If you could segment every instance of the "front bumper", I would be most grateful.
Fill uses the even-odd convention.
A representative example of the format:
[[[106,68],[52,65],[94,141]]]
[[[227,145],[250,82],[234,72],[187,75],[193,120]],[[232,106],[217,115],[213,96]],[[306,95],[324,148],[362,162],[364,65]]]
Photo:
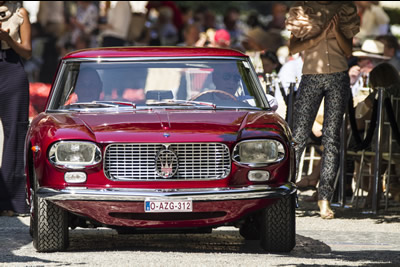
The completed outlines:
[[[269,199],[280,198],[295,193],[297,189],[295,185],[291,182],[278,187],[273,187],[266,185],[256,185],[239,188],[218,188],[206,189],[202,188],[196,189],[141,189],[114,188],[100,189],[90,189],[69,187],[69,188],[58,190],[50,188],[42,187],[38,189],[37,193],[39,197],[52,201],[64,201],[68,200],[79,201],[121,201],[132,202],[143,201],[148,198],[175,199],[190,198],[193,202],[200,201],[242,200],[253,199]]]
[[[69,212],[93,219],[103,225],[115,227],[119,226],[139,228],[169,228],[214,227],[220,225],[229,225],[239,220],[248,214],[255,212],[271,205],[277,200],[285,196],[296,193],[296,186],[291,182],[278,187],[262,186],[252,186],[240,188],[184,189],[127,189],[117,188],[99,189],[69,188],[58,190],[41,187],[37,192],[38,196],[52,202]],[[191,200],[193,204],[193,212],[156,213],[145,211],[145,200],[151,199],[164,201],[181,200]]]

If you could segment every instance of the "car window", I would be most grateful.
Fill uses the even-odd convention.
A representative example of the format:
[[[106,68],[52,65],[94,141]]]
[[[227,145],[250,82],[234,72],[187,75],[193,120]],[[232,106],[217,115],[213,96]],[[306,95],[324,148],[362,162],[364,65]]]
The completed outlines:
[[[220,108],[269,108],[268,103],[252,67],[248,61],[232,59],[222,60],[168,60],[164,59],[157,61],[143,61],[121,62],[110,61],[98,62],[82,61],[84,62],[70,61],[63,62],[61,69],[51,95],[48,109],[53,110],[75,109],[96,107],[111,108],[123,103],[131,103],[130,107],[162,107],[166,105],[179,107],[198,106],[202,103],[208,103]],[[99,105],[105,103],[112,103],[115,105]]]

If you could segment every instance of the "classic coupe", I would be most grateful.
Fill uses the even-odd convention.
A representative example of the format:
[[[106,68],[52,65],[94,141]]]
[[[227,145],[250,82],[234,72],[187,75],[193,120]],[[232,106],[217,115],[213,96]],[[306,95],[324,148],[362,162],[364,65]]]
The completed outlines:
[[[107,227],[121,233],[163,232],[190,232],[209,233],[217,227],[234,226],[245,240],[260,240],[260,245],[266,252],[290,252],[295,246],[295,209],[297,204],[295,180],[294,142],[288,124],[270,108],[266,94],[248,56],[236,50],[212,48],[153,47],[118,47],[89,49],[72,52],[61,58],[44,111],[32,120],[26,138],[26,157],[27,199],[30,205],[31,222],[30,229],[35,249],[40,252],[64,251],[69,247],[69,232],[78,227]]]

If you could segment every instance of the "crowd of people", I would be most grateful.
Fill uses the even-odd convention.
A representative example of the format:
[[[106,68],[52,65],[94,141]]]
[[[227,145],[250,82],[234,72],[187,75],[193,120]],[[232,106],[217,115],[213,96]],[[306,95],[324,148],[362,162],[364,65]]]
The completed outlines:
[[[183,6],[171,1],[44,1],[40,1],[35,22],[32,25],[32,58],[24,63],[30,82],[51,83],[58,60],[68,52],[85,48],[119,46],[171,46],[222,47],[231,48],[243,51],[260,51],[268,49],[274,52],[286,42],[280,33],[285,30],[285,16],[289,6],[276,2],[272,8],[272,13],[268,23],[262,23],[257,13],[251,13],[244,22],[242,12],[234,6],[228,6],[224,14],[218,15],[210,8],[203,4],[193,9],[189,5]],[[258,64],[258,70],[262,72],[262,66]]]
[[[287,119],[288,108],[287,97],[292,85],[296,91],[294,107],[299,117],[293,125],[294,140],[300,144],[295,154],[298,160],[306,147],[311,132],[322,137],[322,159],[311,176],[302,176],[300,172],[297,177],[299,189],[319,186],[314,200],[318,202],[322,218],[329,219],[335,217],[330,205],[334,189],[334,181],[339,165],[340,128],[348,100],[352,99],[355,107],[366,98],[364,89],[369,87],[374,94],[376,88],[383,86],[373,75],[374,70],[383,64],[390,64],[398,73],[400,69],[399,41],[390,31],[390,19],[378,1],[351,1],[347,2],[325,1],[315,1],[297,2],[290,6],[283,2],[274,1],[271,7],[271,13],[267,20],[261,18],[257,11],[246,14],[234,6],[228,6],[221,17],[204,4],[195,8],[172,1],[40,1],[35,22],[30,25],[31,36],[27,39],[25,32],[29,9],[18,7],[24,19],[18,26],[20,39],[13,37],[21,46],[10,46],[23,60],[23,66],[31,87],[31,99],[36,84],[51,84],[60,58],[72,51],[86,48],[120,46],[182,46],[231,48],[241,51],[249,56],[267,93],[273,96],[270,102],[278,114]],[[12,210],[23,213],[24,209],[18,209],[7,203],[7,207],[0,206],[0,210]],[[396,89],[399,81],[391,75],[390,86]],[[6,114],[0,113],[4,131],[8,129],[4,122]],[[25,43],[29,41],[29,57],[23,48]],[[3,55],[5,38],[0,32]],[[0,1],[0,7],[7,6],[8,1]],[[7,181],[9,175],[4,173],[0,178]],[[2,172],[7,165],[3,160]],[[365,114],[358,114],[365,120]],[[369,82],[375,81],[371,88]],[[6,109],[3,104],[1,112]]]

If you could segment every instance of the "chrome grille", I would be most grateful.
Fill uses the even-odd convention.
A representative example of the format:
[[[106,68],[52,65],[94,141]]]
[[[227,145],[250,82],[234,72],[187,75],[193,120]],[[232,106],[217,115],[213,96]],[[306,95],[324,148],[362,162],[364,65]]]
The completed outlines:
[[[114,144],[107,146],[104,159],[104,170],[107,177],[113,180],[140,180],[144,181],[149,180],[208,180],[225,178],[229,174],[231,166],[231,162],[229,150],[226,145],[218,143],[187,143],[165,144],[138,144],[130,143],[128,144]],[[156,159],[158,152],[163,149],[168,149],[176,153],[178,160],[178,171],[172,178],[163,178],[156,173]]]

